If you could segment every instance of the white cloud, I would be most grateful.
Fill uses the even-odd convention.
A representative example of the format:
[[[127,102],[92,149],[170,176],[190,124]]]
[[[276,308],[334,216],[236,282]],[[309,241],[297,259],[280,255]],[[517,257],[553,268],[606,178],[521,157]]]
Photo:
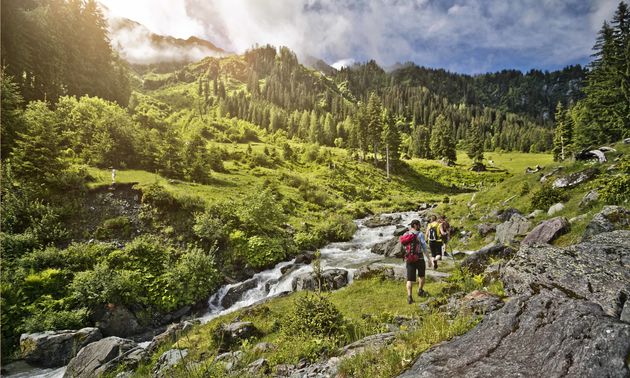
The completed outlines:
[[[590,55],[596,32],[605,18],[610,18],[618,0],[523,0],[517,1],[495,0],[374,0],[370,1],[350,0],[345,1],[323,0],[199,0],[149,1],[101,0],[118,15],[123,15],[144,24],[153,31],[185,38],[189,35],[195,35],[209,40],[227,50],[240,52],[257,44],[287,45],[303,56],[308,54],[334,62],[349,57],[359,60],[374,59],[386,66],[401,61],[413,61],[421,65],[438,66],[465,72],[478,72],[509,64],[518,57],[521,67],[558,66],[584,60]]]
[[[354,64],[355,62],[356,61],[352,58],[345,58],[347,59],[342,59],[330,65],[334,68],[338,70],[342,69],[343,68],[348,67]]]

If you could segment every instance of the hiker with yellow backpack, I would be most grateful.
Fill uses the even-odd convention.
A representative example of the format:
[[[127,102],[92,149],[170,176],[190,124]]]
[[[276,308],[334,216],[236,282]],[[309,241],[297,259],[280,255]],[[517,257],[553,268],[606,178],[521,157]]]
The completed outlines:
[[[431,215],[429,219],[430,221],[428,225],[425,233],[425,237],[429,244],[429,248],[431,252],[431,263],[434,269],[438,269],[438,260],[442,260],[443,250],[443,242],[441,232],[441,225],[436,215]]]

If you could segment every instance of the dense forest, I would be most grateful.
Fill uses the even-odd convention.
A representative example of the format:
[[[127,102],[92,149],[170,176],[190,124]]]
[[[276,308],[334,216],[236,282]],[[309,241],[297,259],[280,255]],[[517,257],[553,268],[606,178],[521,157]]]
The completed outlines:
[[[354,232],[352,217],[366,214],[368,210],[343,205],[380,200],[388,193],[385,179],[376,183],[382,170],[404,171],[413,158],[439,159],[448,165],[455,164],[458,150],[466,150],[478,169],[483,169],[483,151],[553,152],[562,159],[589,146],[630,136],[630,13],[622,1],[610,23],[603,26],[595,47],[594,61],[585,69],[575,65],[556,72],[511,71],[471,76],[407,65],[387,73],[373,61],[326,73],[304,67],[289,48],[268,46],[254,48],[241,55],[204,59],[167,74],[132,70],[119,58],[109,43],[106,21],[94,0],[7,0],[2,2],[2,110],[1,114],[2,202],[2,352],[10,353],[20,332],[79,327],[87,323],[95,310],[108,303],[132,305],[148,324],[163,313],[204,300],[230,275],[237,277],[246,265],[250,274],[305,249],[316,249],[329,241],[347,239]],[[173,185],[213,184],[237,191],[216,177],[230,170],[247,170],[247,177],[286,167],[300,169],[301,175],[284,173],[285,192],[266,179],[243,197],[206,201],[193,196],[176,196],[157,183],[130,192],[140,197],[139,224],[123,216],[95,217],[90,208],[99,169],[136,170],[168,178]],[[323,187],[306,178],[311,170],[333,170]],[[286,222],[315,213],[319,223]],[[431,183],[445,192],[453,189],[445,183]],[[259,151],[251,145],[265,142]],[[86,223],[101,222],[88,230]]]

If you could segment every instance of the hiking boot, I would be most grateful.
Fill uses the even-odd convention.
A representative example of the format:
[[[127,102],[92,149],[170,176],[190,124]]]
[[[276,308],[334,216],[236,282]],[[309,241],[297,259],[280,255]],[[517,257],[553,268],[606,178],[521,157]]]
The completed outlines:
[[[436,271],[438,268],[438,263],[436,258],[433,263],[433,266]]]
[[[420,297],[424,297],[429,295],[422,289],[419,289],[418,292],[418,296]]]
[[[408,296],[408,304],[412,304],[413,302],[412,296]]]

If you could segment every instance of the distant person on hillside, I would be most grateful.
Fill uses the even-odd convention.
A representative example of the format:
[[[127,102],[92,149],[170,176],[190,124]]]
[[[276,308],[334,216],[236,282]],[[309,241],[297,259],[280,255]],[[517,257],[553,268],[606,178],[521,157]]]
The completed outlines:
[[[431,255],[432,257],[431,262],[434,269],[438,269],[438,262],[436,262],[442,258],[442,252],[443,242],[441,238],[440,229],[440,224],[437,219],[436,215],[430,215],[430,222],[427,226],[425,236],[429,243],[429,247],[431,251]]]
[[[413,303],[412,290],[412,286],[416,279],[416,273],[419,284],[418,295],[420,297],[427,295],[423,289],[425,281],[425,275],[426,265],[424,259],[423,254],[428,256],[428,250],[424,236],[420,230],[421,225],[419,220],[413,220],[410,224],[410,228],[405,234],[400,237],[400,241],[404,249],[403,257],[406,267],[407,280],[406,284],[408,305]]]

